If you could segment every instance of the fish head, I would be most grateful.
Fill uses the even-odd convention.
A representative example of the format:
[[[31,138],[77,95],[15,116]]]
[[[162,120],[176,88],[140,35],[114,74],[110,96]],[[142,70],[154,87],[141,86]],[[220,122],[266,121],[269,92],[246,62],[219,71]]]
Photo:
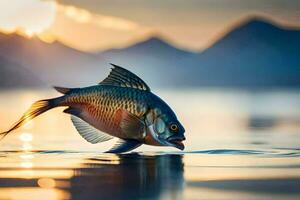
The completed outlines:
[[[165,146],[170,146],[183,150],[185,147],[183,143],[184,139],[185,141],[185,135],[184,137],[185,130],[183,126],[179,121],[173,112],[165,112],[161,111],[157,112],[157,109],[155,113],[154,111],[153,123],[150,124],[147,129],[148,129],[148,135],[150,135],[152,139],[160,145]]]

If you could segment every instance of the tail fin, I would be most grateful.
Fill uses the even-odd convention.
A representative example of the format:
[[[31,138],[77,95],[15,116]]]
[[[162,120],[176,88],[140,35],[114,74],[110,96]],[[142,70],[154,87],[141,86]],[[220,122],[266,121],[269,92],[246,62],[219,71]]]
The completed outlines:
[[[57,104],[56,101],[59,98],[55,98],[53,99],[41,100],[34,103],[23,115],[8,131],[0,133],[0,140],[1,140],[8,134],[12,131],[20,127],[25,124],[32,119],[43,113],[52,108],[56,107]]]

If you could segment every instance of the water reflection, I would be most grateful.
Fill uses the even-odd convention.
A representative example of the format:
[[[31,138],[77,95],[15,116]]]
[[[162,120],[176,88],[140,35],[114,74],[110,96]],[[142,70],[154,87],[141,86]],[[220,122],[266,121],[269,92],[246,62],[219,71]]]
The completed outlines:
[[[71,196],[75,199],[142,199],[181,199],[180,196],[182,194],[183,182],[183,168],[182,157],[179,155],[172,155],[144,156],[136,154],[131,154],[127,155],[119,155],[119,164],[113,164],[108,161],[105,165],[105,159],[101,158],[95,158],[88,160],[94,162],[93,164],[89,164],[85,167],[75,171],[75,176],[70,179],[72,187],[70,188]]]
[[[268,117],[262,117],[250,116],[249,119],[248,128],[256,130],[254,129],[260,130],[273,128],[279,123],[279,119]]]
[[[59,167],[51,168],[49,164],[48,167],[38,167],[38,160],[35,161],[37,165],[36,167],[30,160],[36,156],[28,158],[26,153],[18,157],[24,160],[19,168],[11,169],[6,169],[2,168],[0,171],[0,199],[39,199],[43,196],[43,199],[182,199],[184,179],[183,172],[183,164],[181,155],[155,155],[149,156],[136,154],[118,155],[104,155],[87,157],[82,159],[77,159],[77,162],[81,163],[80,167],[76,167],[72,164],[61,169]],[[66,170],[72,170],[72,175],[68,177],[57,176],[51,172]],[[16,172],[27,171],[31,172],[21,178]],[[5,178],[4,174],[11,174],[11,175]]]

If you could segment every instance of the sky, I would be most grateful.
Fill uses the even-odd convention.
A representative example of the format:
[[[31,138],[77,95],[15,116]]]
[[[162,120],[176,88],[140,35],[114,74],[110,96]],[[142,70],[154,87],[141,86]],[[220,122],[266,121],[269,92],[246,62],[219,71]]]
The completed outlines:
[[[12,0],[8,1],[0,0],[0,30],[6,33],[14,32],[15,31],[28,37],[36,35],[45,42],[52,42],[56,40],[77,49],[85,51],[99,51],[111,48],[121,48],[154,35],[157,35],[168,39],[168,41],[179,47],[194,51],[203,49],[211,44],[214,40],[235,23],[250,15],[261,15],[269,17],[278,22],[291,25],[300,26],[300,0],[294,0],[184,0],[61,0],[57,1],[53,0]]]

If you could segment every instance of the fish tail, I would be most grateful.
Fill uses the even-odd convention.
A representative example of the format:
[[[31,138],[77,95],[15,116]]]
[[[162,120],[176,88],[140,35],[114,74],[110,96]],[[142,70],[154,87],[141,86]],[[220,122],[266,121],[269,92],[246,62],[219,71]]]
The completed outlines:
[[[28,122],[32,119],[45,112],[59,105],[60,100],[61,98],[60,97],[56,98],[43,100],[40,100],[32,104],[31,106],[16,123],[8,130],[4,132],[0,133],[0,140],[1,140],[8,134],[14,130],[22,126]]]

